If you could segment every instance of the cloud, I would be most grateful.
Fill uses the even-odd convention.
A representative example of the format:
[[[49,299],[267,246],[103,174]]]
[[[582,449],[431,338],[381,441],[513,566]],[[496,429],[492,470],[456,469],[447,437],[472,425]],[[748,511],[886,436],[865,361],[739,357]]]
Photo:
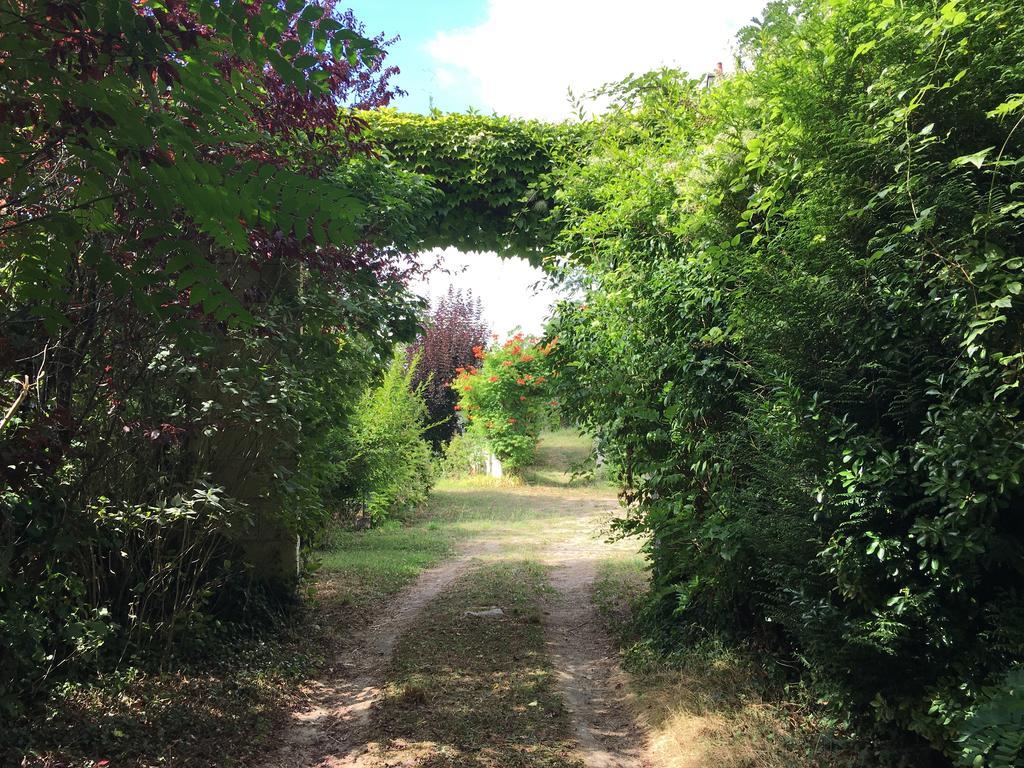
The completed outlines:
[[[493,253],[465,253],[452,248],[430,252],[424,256],[424,263],[433,264],[440,255],[442,267],[452,273],[434,272],[424,281],[418,281],[411,286],[414,292],[428,298],[434,307],[438,299],[446,294],[450,284],[457,290],[470,290],[482,303],[485,320],[492,331],[504,336],[519,327],[527,333],[540,334],[543,330],[544,322],[560,295],[546,287],[542,286],[535,290],[535,284],[543,280],[543,273],[522,258],[502,258]]]
[[[428,53],[441,65],[459,73],[473,87],[482,108],[514,116],[557,120],[569,116],[568,88],[579,94],[628,75],[666,66],[679,67],[698,77],[713,69],[717,62],[731,62],[734,33],[762,10],[765,0],[635,0],[613,3],[606,0],[489,0],[487,18],[477,26],[440,32],[427,45]]]
[[[441,87],[446,88],[450,87],[456,84],[457,80],[457,75],[450,70],[444,67],[437,67],[434,72],[436,81]]]

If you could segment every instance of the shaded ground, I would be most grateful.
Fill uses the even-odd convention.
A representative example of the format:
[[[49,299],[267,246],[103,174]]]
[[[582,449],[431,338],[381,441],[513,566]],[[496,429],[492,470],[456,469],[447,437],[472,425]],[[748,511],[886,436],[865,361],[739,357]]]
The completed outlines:
[[[313,599],[287,635],[239,641],[231,654],[212,663],[186,664],[168,676],[129,671],[62,691],[27,766],[215,766],[408,768],[787,768],[792,765],[843,768],[872,763],[855,761],[831,724],[772,686],[754,663],[722,649],[685,649],[669,660],[651,650],[631,625],[631,616],[646,588],[645,564],[632,542],[606,543],[604,533],[618,506],[611,486],[575,480],[567,469],[587,456],[587,443],[566,431],[544,436],[537,464],[519,484],[479,477],[441,481],[421,516],[364,532],[337,532],[322,557]],[[624,657],[630,674],[618,667]]]
[[[591,592],[600,554],[609,548],[599,536],[618,503],[607,485],[574,482],[567,468],[587,455],[587,445],[575,436],[560,432],[547,437],[528,483],[517,484],[481,478],[442,483],[435,492],[428,514],[433,523],[461,540],[462,556],[424,574],[368,632],[365,640],[344,657],[359,670],[336,666],[330,680],[310,689],[311,705],[294,713],[295,722],[284,732],[284,745],[266,766],[281,766],[534,766],[548,768],[644,766],[645,734],[636,724],[614,650],[596,616]],[[394,648],[390,663],[378,668],[372,650],[385,654]],[[491,612],[492,616],[473,616],[470,612]]]
[[[426,572],[372,623],[355,642],[344,646],[319,680],[303,688],[303,703],[293,713],[293,722],[283,732],[279,745],[264,763],[269,768],[290,768],[301,765],[351,765],[367,749],[362,737],[373,706],[381,700],[382,668],[389,660],[399,637],[410,629],[424,607],[456,580],[476,553],[492,549],[488,542],[480,541],[464,548],[458,556]]]

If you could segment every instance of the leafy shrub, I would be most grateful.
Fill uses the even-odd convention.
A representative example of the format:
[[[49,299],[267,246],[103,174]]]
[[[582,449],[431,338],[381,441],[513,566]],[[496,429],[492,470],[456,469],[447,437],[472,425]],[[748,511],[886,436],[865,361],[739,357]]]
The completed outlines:
[[[5,200],[0,278],[0,621],[2,705],[7,713],[22,709],[63,678],[100,670],[136,653],[166,663],[178,646],[227,610],[237,616],[253,593],[236,557],[235,524],[247,518],[267,530],[309,533],[325,523],[325,493],[336,481],[332,439],[394,343],[415,333],[417,303],[401,279],[410,218],[417,206],[434,199],[423,181],[375,159],[350,108],[379,108],[393,95],[379,39],[367,40],[351,14],[336,11],[333,3],[263,4],[172,2],[108,6],[74,0],[57,5],[31,0],[3,8],[5,92],[0,97],[0,197]]]
[[[480,365],[458,370],[458,375],[452,386],[459,396],[459,410],[465,414],[469,433],[485,440],[506,469],[514,474],[532,461],[540,431],[545,422],[548,410],[554,403],[550,398],[548,381],[553,374],[546,360],[554,343],[539,345],[536,339],[517,334],[506,342],[486,350],[479,346],[473,351]]]
[[[457,477],[479,473],[484,470],[487,461],[488,445],[486,438],[474,431],[456,434],[445,448],[440,461],[440,472],[447,477]]]
[[[1009,671],[999,685],[990,687],[981,692],[959,729],[962,748],[960,763],[965,766],[973,766],[989,768],[1010,768],[1020,765],[1024,758],[1024,669],[1016,668]]]
[[[353,456],[345,468],[372,521],[378,522],[411,509],[425,500],[433,480],[433,459],[429,444],[423,439],[427,426],[427,407],[423,398],[423,386],[413,384],[418,357],[407,363],[405,351],[398,347],[380,384],[368,390],[361,398],[352,422],[351,444]]]
[[[67,542],[48,561],[35,565],[21,561],[14,573],[0,584],[0,635],[7,650],[0,665],[0,704],[10,715],[19,713],[23,697],[43,692],[50,683],[102,662],[100,650],[112,655],[147,653],[166,663],[181,635],[194,641],[216,608],[216,594],[239,566],[236,549],[230,537],[232,529],[246,524],[246,512],[216,488],[202,487],[149,506],[119,506],[102,497],[90,508],[77,535],[90,543],[86,550]],[[13,517],[19,513],[8,494],[4,511]]]
[[[565,410],[594,432],[621,475],[629,505],[624,528],[646,536],[652,561],[654,614],[677,641],[712,634],[758,644],[803,664],[803,679],[822,697],[885,732],[920,737],[950,757],[959,753],[957,724],[983,690],[999,681],[1024,653],[1021,501],[1024,453],[1019,372],[1024,334],[1022,291],[1024,131],[1024,6],[985,0],[956,0],[937,6],[923,0],[806,0],[793,5],[777,3],[739,37],[748,67],[706,89],[676,72],[653,72],[604,89],[612,108],[593,125],[590,155],[563,168],[558,250],[571,278],[589,286],[583,305],[565,303],[549,333],[559,335],[553,363],[572,374],[554,382]],[[978,736],[985,761],[1013,749]]]

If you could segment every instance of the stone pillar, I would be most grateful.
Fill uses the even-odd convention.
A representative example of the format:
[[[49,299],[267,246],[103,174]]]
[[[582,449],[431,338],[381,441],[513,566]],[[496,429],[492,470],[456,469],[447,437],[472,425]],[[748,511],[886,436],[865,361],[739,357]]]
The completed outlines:
[[[488,451],[486,456],[485,469],[487,475],[493,477],[499,478],[503,477],[503,468],[501,462],[492,452]]]

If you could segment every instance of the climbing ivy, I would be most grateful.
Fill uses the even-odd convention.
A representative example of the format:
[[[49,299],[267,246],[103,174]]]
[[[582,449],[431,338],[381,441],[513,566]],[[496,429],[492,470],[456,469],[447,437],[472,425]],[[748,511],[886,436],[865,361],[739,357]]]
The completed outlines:
[[[386,109],[360,114],[368,126],[367,138],[380,148],[385,157],[403,169],[424,175],[440,193],[423,213],[419,226],[420,248],[455,246],[467,251],[494,251],[507,255],[520,255],[540,264],[544,247],[559,232],[552,172],[565,158],[577,156],[586,141],[589,127],[570,124],[550,124],[474,114],[405,114]]]

